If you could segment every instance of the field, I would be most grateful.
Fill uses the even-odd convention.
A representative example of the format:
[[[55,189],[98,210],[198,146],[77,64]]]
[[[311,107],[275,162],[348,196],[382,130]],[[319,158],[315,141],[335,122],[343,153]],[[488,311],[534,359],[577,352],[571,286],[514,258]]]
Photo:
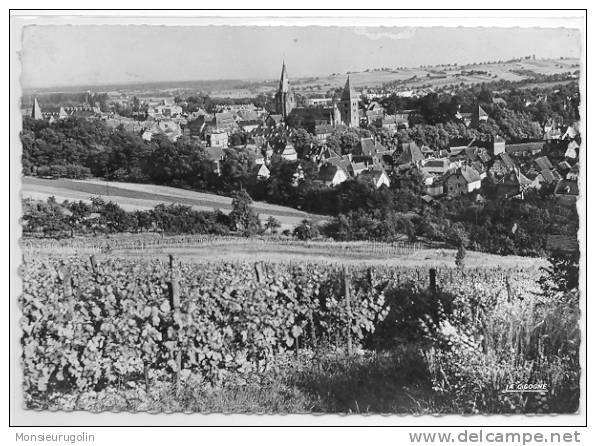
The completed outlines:
[[[379,71],[374,70],[355,72],[350,72],[350,78],[353,86],[358,89],[366,87],[371,88],[380,87],[386,83],[400,81],[400,87],[406,90],[428,85],[434,88],[445,86],[464,84],[471,84],[501,80],[516,82],[529,79],[531,73],[546,75],[567,73],[571,73],[579,69],[579,59],[545,59],[543,60],[525,60],[517,62],[488,63],[484,64],[423,68],[408,68]],[[344,86],[347,73],[326,76],[301,79],[291,79],[294,90],[303,92],[316,91],[326,91],[332,88],[339,88]],[[252,91],[241,89],[233,90],[213,90],[212,95],[218,97],[248,97],[253,96],[262,89]]]
[[[337,264],[353,264],[420,267],[424,268],[453,266],[456,250],[439,245],[433,246],[427,242],[412,243],[405,241],[389,243],[358,241],[343,242],[329,241],[300,241],[292,238],[270,236],[247,238],[232,236],[209,236],[205,235],[183,236],[166,236],[152,233],[138,234],[113,235],[108,238],[100,237],[78,237],[71,239],[56,240],[50,239],[24,239],[21,243],[26,255],[95,255],[99,258],[108,258],[114,256],[138,259],[148,259],[172,254],[179,258],[196,263],[220,261],[267,261],[279,263],[288,263],[304,261]],[[467,254],[467,262],[477,267],[493,267],[535,269],[546,266],[547,262],[540,258],[513,256],[501,256],[485,253],[470,251]]]
[[[93,180],[46,179],[31,177],[23,177],[21,193],[22,198],[30,198],[44,200],[51,196],[55,196],[58,201],[68,200],[73,201],[81,200],[90,203],[90,198],[97,195],[107,201],[114,201],[127,211],[152,209],[157,205],[162,203],[167,204],[176,203],[190,206],[197,210],[206,210],[210,211],[217,209],[227,212],[231,211],[231,198],[213,194],[196,192],[172,187],[156,185]],[[271,215],[280,221],[283,229],[296,227],[304,218],[310,218],[316,221],[321,221],[325,217],[308,214],[291,208],[259,202],[255,202],[253,206],[264,222]]]
[[[465,268],[454,268],[453,251],[401,244],[302,242],[224,238],[187,239],[132,236],[110,239],[111,247],[103,250],[105,240],[24,241],[22,310],[24,387],[27,407],[36,409],[282,413],[564,413],[577,411],[579,387],[577,296],[545,293],[538,282],[545,261],[468,253]],[[547,383],[547,393],[503,393],[506,386],[519,383]]]

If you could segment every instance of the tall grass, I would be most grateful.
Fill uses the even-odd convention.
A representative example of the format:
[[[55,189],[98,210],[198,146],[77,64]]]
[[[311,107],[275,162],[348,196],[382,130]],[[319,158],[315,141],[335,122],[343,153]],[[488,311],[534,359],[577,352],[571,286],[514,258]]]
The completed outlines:
[[[449,348],[443,349],[434,347],[427,350],[424,355],[435,391],[451,404],[455,412],[466,413],[568,413],[576,411],[579,403],[579,355],[580,333],[578,324],[579,310],[575,304],[577,291],[572,291],[563,296],[536,297],[511,302],[501,301],[486,309],[471,323],[471,327],[457,326],[448,333]],[[548,389],[547,393],[508,393],[504,392],[510,385],[546,383]],[[474,344],[467,334],[471,331],[476,335]]]

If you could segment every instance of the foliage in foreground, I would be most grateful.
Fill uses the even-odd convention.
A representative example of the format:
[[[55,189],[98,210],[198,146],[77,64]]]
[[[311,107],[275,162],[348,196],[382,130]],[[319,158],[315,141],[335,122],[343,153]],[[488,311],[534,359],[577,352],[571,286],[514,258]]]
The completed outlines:
[[[74,257],[65,261],[72,273],[72,301],[65,296],[64,269],[59,259],[28,259],[23,272],[24,293],[21,299],[22,310],[24,383],[28,407],[64,407],[146,409],[264,411],[270,410],[340,412],[454,412],[459,413],[572,412],[577,409],[579,394],[579,340],[577,291],[540,290],[531,271],[492,269],[446,269],[438,272],[437,287],[428,286],[426,271],[409,268],[355,268],[349,277],[350,308],[346,304],[343,271],[328,265],[239,264],[179,265],[180,311],[174,311],[170,303],[170,270],[164,261],[147,262],[109,259],[94,268],[81,258]],[[518,383],[547,383],[550,389],[544,396],[502,393],[508,385]],[[155,395],[171,395],[160,409]],[[272,391],[268,396],[256,389],[256,384]],[[352,342],[353,354],[346,357],[347,344]]]

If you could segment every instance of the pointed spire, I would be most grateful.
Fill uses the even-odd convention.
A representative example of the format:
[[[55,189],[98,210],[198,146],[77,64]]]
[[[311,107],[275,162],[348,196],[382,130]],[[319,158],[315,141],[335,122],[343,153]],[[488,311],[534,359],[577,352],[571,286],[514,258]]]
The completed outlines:
[[[281,74],[279,91],[285,93],[289,92],[289,81],[286,69],[285,60],[283,60],[282,66],[282,70]]]
[[[342,93],[341,99],[347,101],[351,100],[352,98],[356,98],[356,94],[352,87],[350,80],[350,76],[348,75],[344,89]]]
[[[43,120],[43,116],[42,111],[39,105],[37,98],[35,98],[31,115],[32,118],[36,120]]]

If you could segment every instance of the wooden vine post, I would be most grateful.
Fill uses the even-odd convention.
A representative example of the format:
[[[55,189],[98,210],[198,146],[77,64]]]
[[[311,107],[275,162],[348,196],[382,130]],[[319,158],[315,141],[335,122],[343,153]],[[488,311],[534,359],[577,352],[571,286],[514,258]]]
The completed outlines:
[[[352,354],[352,336],[351,332],[352,322],[351,297],[350,277],[348,268],[345,264],[343,269],[344,287],[344,294],[346,305],[346,311],[348,320],[347,323],[347,345],[348,355],[351,356]]]
[[[171,255],[169,256],[170,276],[170,284],[169,289],[170,293],[171,307],[174,315],[178,315],[180,308],[180,295],[179,278],[175,256]],[[177,392],[180,392],[180,382],[182,365],[181,348],[179,345],[175,358],[176,364],[176,374],[175,379]]]
[[[434,268],[430,268],[429,270],[429,274],[430,290],[433,296],[435,296],[437,291],[436,280],[436,269]]]
[[[95,254],[92,254],[90,257],[90,263],[94,274],[97,275],[99,274],[99,269],[97,261]]]
[[[62,265],[59,270],[59,278],[61,279],[63,287],[63,292],[67,302],[68,306],[67,318],[70,320],[74,320],[74,303],[72,285],[72,278],[70,270],[67,265]]]

